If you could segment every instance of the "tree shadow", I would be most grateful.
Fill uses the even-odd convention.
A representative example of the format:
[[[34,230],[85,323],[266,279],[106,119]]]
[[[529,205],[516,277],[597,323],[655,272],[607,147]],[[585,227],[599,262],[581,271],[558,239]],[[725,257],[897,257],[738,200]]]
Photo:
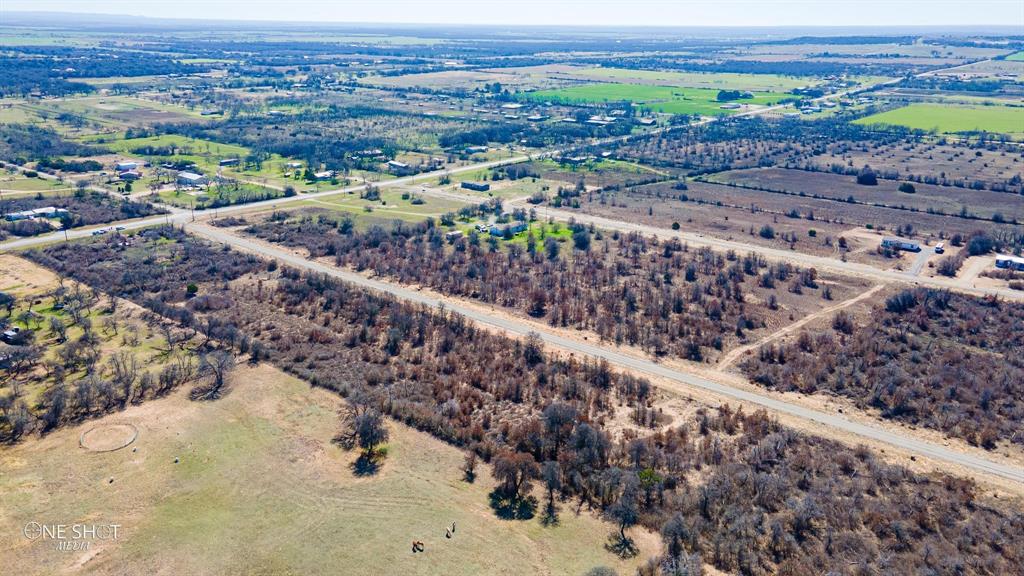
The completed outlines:
[[[633,558],[640,552],[632,539],[628,537],[624,537],[618,532],[613,532],[609,534],[606,544],[604,545],[605,549],[623,559]]]
[[[560,521],[558,515],[558,508],[553,501],[549,501],[545,506],[541,518],[542,525],[546,527],[553,527],[559,525]]]
[[[491,508],[499,518],[507,520],[527,520],[531,519],[535,516],[537,505],[537,500],[532,496],[524,497],[509,497],[502,492],[496,489],[489,494],[489,500]]]
[[[350,466],[355,476],[362,477],[377,475],[383,463],[386,452],[378,451],[371,452],[373,453],[363,452]]]

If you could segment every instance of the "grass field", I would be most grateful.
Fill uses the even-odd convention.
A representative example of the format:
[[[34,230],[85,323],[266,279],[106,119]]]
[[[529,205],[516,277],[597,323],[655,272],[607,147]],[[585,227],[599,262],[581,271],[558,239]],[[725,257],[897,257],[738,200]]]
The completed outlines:
[[[180,106],[127,96],[87,96],[38,101],[22,101],[18,106],[28,113],[38,116],[55,117],[59,115],[68,115],[83,123],[97,124],[107,130],[121,130],[129,126],[145,126],[163,122],[192,121],[203,121],[199,111]],[[78,130],[84,129],[85,125],[78,125]]]
[[[882,124],[899,125],[922,130],[932,130],[943,133],[955,133],[985,130],[984,131],[1014,135],[1024,135],[1024,108],[1001,106],[961,106],[930,104],[911,104],[911,105],[859,119],[855,123],[865,125]]]
[[[251,153],[247,147],[200,139],[195,139],[179,135],[163,135],[152,137],[128,139],[110,139],[103,142],[103,146],[123,155],[145,156],[132,151],[148,146],[157,147],[173,146],[178,148],[178,153],[170,156],[150,156],[146,157],[155,165],[169,161],[180,161],[193,162],[205,175],[213,175],[220,169],[225,176],[261,180],[266,183],[282,185],[291,184],[297,188],[304,183],[283,176],[288,169],[286,165],[290,160],[273,153],[258,170],[254,168],[244,169],[243,163],[230,167],[219,167],[220,160],[234,158],[243,160]]]
[[[417,195],[413,187],[404,191],[388,189],[380,192],[381,201],[372,201],[361,198],[358,194],[340,193],[298,202],[301,206],[330,209],[353,214],[372,214],[376,219],[397,220],[412,222],[419,222],[430,216],[437,217],[448,212],[454,212],[467,205],[456,200],[427,197]],[[412,203],[418,197],[423,203]],[[366,207],[371,207],[372,212],[367,212]]]
[[[6,175],[0,176],[0,189],[4,192],[43,192],[59,190],[62,191],[73,191],[72,183],[67,182],[62,183],[54,179],[28,178],[18,174],[16,175]]]
[[[716,100],[719,90],[706,88],[687,88],[620,83],[593,83],[554,90],[538,91],[527,94],[528,99],[539,101],[553,101],[571,103],[592,103],[629,101],[653,111],[675,114],[690,114],[713,115],[735,113],[739,110],[725,110],[721,108],[723,103]],[[753,98],[737,101],[743,104],[765,105],[774,103],[786,97],[785,93],[755,92]]]
[[[1024,61],[1024,51],[1019,51],[1021,52],[1016,52],[1007,56],[1005,59],[1009,61]]]
[[[544,527],[538,518],[520,521],[497,519],[487,502],[493,483],[485,466],[473,485],[461,480],[462,452],[413,429],[390,422],[391,439],[382,468],[373,476],[355,476],[351,466],[357,456],[333,445],[341,399],[266,366],[238,368],[233,378],[232,390],[218,402],[190,402],[183,390],[112,415],[17,445],[0,447],[0,563],[23,567],[19,574],[355,574],[444,574],[450,576],[484,574],[581,574],[595,566],[607,565],[626,575],[658,549],[658,536],[635,529],[630,531],[642,551],[636,558],[623,561],[602,548],[613,527],[568,503],[562,504],[559,524]],[[23,538],[22,527],[30,522],[120,524],[117,540],[93,541],[88,551],[55,551],[52,542]],[[79,435],[90,428],[117,423],[134,424],[140,435],[130,447],[111,452],[91,452],[78,446]],[[413,538],[425,542],[425,551],[414,555],[409,547]],[[456,536],[445,539],[445,525],[457,522]]]

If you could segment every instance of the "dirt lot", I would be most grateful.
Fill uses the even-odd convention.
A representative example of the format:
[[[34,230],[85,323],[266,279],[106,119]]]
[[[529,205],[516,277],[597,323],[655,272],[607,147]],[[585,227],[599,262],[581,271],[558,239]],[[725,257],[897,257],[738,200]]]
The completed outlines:
[[[539,520],[509,521],[497,519],[486,502],[492,482],[485,467],[473,485],[460,478],[461,452],[420,432],[392,422],[387,460],[375,476],[357,477],[350,466],[357,456],[332,445],[341,399],[265,366],[238,370],[232,392],[218,402],[190,403],[183,391],[99,420],[0,450],[0,563],[22,567],[24,574],[79,573],[102,574],[341,574],[580,574],[597,565],[612,566],[625,575],[658,549],[658,536],[632,530],[642,552],[632,560],[622,562],[602,548],[611,526],[564,503],[559,525],[544,527]],[[121,524],[117,540],[93,541],[87,551],[55,551],[53,541],[25,539],[21,528],[33,520],[42,523]],[[111,452],[90,452],[78,446],[81,431],[102,423],[129,423],[140,429],[138,439],[127,448]],[[454,538],[446,540],[443,529],[454,520],[458,527]],[[426,551],[412,555],[411,540],[422,539]]]

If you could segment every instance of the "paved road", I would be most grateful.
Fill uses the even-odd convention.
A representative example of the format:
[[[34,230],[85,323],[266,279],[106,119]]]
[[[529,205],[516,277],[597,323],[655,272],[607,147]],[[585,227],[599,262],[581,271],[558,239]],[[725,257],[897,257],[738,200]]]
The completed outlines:
[[[841,415],[827,413],[797,405],[769,396],[673,369],[643,358],[636,357],[605,346],[582,342],[543,330],[539,334],[545,341],[559,348],[607,361],[616,366],[657,376],[671,383],[665,387],[675,393],[686,395],[688,388],[695,387],[742,401],[763,406],[772,411],[790,415],[866,438],[886,443],[917,454],[942,461],[961,465],[969,469],[1024,483],[1024,468],[1003,464],[970,454],[966,454],[882,428],[854,422]],[[441,299],[404,286],[365,277],[359,274],[309,260],[290,252],[249,238],[237,236],[222,229],[204,225],[186,226],[194,234],[249,252],[276,259],[291,266],[324,274],[360,286],[395,296],[404,300],[436,307],[442,304]],[[537,328],[516,319],[495,315],[462,305],[456,299],[445,299],[443,303],[445,307],[481,324],[498,328],[513,334],[524,335],[532,331],[537,332]]]

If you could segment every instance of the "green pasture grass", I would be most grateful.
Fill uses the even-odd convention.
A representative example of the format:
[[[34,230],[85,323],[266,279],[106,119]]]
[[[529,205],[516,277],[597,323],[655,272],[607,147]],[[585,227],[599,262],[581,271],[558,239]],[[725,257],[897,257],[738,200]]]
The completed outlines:
[[[618,83],[594,83],[553,90],[548,90],[529,93],[526,97],[532,100],[541,101],[551,100],[572,103],[592,103],[629,101],[649,110],[674,114],[696,114],[707,115],[732,114],[738,111],[722,109],[723,102],[716,101],[719,90],[703,88],[689,88]],[[736,101],[742,104],[768,105],[787,97],[783,93],[755,92],[753,98]]]
[[[979,131],[984,131],[1014,135],[1024,135],[1024,107],[996,106],[963,106],[919,103],[910,105],[856,120],[855,123],[865,125],[898,125],[916,129],[946,133],[957,133]]]

